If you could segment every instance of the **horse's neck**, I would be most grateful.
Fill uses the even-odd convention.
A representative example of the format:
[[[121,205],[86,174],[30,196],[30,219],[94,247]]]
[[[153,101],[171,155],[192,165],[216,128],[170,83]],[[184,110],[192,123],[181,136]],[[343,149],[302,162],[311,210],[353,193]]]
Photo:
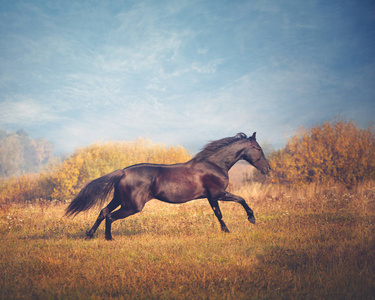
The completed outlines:
[[[242,153],[241,148],[233,147],[233,146],[229,148],[227,147],[223,149],[211,156],[208,160],[212,163],[216,164],[217,165],[224,170],[227,171],[239,160],[240,160]]]

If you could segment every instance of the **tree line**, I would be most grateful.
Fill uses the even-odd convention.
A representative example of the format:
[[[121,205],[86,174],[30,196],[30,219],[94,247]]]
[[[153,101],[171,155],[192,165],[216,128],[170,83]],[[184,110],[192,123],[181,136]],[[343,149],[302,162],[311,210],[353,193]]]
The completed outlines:
[[[43,138],[32,139],[25,130],[21,130],[10,132],[0,129],[0,178],[7,178],[31,172],[39,172],[43,166],[45,166],[53,157],[53,146],[51,142]]]

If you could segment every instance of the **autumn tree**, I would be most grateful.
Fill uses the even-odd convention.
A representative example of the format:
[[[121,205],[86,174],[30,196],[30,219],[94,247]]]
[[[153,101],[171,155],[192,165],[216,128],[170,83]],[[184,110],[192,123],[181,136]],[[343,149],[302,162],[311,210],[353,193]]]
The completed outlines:
[[[23,173],[34,172],[38,172],[53,156],[53,145],[45,139],[40,138],[38,139],[31,139],[25,130],[17,130],[19,131],[9,133],[4,130],[0,130],[0,177],[9,177],[19,175]]]

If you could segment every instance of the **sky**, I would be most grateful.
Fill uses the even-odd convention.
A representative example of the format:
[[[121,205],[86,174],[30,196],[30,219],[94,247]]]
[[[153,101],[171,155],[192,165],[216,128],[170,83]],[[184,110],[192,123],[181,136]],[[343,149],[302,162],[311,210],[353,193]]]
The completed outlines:
[[[56,153],[70,153],[78,148],[102,140],[132,140],[140,137],[168,145],[182,145],[194,153],[209,141],[244,132],[250,136],[256,130],[258,140],[278,148],[283,147],[287,141],[301,126],[308,127],[339,116],[348,120],[353,119],[361,128],[367,128],[375,118],[375,2],[371,0],[304,0],[198,1],[194,0],[164,1],[118,0],[98,1],[37,1],[0,1],[0,128],[9,131],[24,129],[34,138],[45,137],[54,144]]]

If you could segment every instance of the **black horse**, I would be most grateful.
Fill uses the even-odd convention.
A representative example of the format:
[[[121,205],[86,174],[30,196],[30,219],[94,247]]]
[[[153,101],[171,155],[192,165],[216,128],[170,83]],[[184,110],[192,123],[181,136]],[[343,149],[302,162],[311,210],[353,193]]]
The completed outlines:
[[[147,202],[154,198],[169,203],[183,203],[196,199],[207,198],[221,226],[222,231],[229,232],[223,220],[218,201],[234,201],[242,205],[248,216],[248,220],[254,224],[255,220],[254,214],[243,198],[225,191],[228,185],[228,170],[238,161],[242,159],[247,161],[264,174],[269,173],[270,167],[260,146],[256,141],[256,132],[249,139],[244,133],[240,133],[235,136],[221,139],[208,144],[188,162],[170,165],[152,164],[147,163],[134,165],[118,170],[92,181],[85,186],[67,208],[66,215],[75,215],[96,205],[102,206],[108,195],[114,187],[114,193],[112,201],[101,211],[93,227],[86,233],[88,237],[92,237],[102,221],[106,218],[105,239],[112,240],[111,225],[114,221],[125,218],[141,211]],[[112,213],[119,205],[119,209]]]

